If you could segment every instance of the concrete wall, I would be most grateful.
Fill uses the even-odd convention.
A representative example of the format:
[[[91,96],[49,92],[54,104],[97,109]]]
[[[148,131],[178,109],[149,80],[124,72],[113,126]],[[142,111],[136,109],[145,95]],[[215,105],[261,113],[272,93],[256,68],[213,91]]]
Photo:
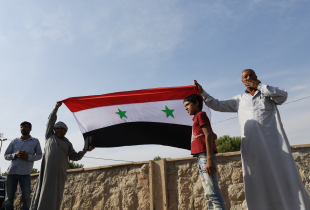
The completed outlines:
[[[64,197],[61,209],[66,210],[98,209],[111,210],[194,210],[206,209],[203,194],[203,190],[199,176],[196,162],[194,158],[185,158],[156,161],[149,161],[81,169],[68,170],[68,178],[65,186]],[[218,154],[219,165],[218,166],[219,175],[218,175],[221,192],[224,198],[227,209],[236,210],[246,209],[246,205],[244,193],[240,152],[235,152],[231,153]],[[310,194],[310,145],[299,145],[292,147],[293,155],[308,193]],[[15,202],[15,209],[21,209],[20,195],[19,194]],[[32,190],[34,190],[38,175],[32,175]]]

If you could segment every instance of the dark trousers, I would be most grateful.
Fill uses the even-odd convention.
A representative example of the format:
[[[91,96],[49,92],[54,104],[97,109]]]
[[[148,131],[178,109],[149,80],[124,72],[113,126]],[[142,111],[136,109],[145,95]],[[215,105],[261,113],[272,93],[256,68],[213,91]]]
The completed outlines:
[[[8,174],[6,180],[5,190],[6,190],[5,206],[5,210],[14,210],[14,205],[13,207],[15,195],[17,188],[17,184],[19,183],[22,193],[22,198],[23,206],[22,210],[29,210],[31,199],[30,201],[31,191],[31,184],[30,175],[23,175],[11,174],[13,175]]]

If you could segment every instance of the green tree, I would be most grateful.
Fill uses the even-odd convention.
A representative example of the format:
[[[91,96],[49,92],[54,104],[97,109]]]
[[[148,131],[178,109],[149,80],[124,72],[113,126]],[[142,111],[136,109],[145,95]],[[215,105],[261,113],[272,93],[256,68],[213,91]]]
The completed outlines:
[[[74,163],[74,161],[70,161],[68,160],[68,161],[67,169],[71,169],[82,168],[85,166],[82,164]]]
[[[225,135],[221,137],[219,137],[216,141],[216,145],[219,153],[232,152],[236,151],[240,151],[241,141],[241,137],[230,137],[229,135]]]
[[[156,161],[164,159],[171,159],[169,158],[162,158],[159,156],[155,156],[157,157],[154,157],[153,161]]]
[[[39,170],[35,168],[33,168],[31,174],[39,173]],[[7,176],[7,172],[5,172],[0,175],[4,176]]]
[[[39,170],[35,168],[33,168],[31,174],[39,173]]]

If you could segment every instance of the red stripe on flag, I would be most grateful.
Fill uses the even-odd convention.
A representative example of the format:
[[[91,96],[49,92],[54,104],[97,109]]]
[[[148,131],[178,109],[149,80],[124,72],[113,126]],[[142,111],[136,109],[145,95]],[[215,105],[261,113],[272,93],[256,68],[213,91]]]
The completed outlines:
[[[183,99],[192,94],[199,94],[195,86],[183,86],[181,87],[157,88],[132,91],[120,92],[100,95],[77,97],[68,98],[62,101],[64,102],[71,112],[76,112],[84,110],[98,107],[116,105],[123,104],[140,103],[160,101],[171,100],[176,100]]]

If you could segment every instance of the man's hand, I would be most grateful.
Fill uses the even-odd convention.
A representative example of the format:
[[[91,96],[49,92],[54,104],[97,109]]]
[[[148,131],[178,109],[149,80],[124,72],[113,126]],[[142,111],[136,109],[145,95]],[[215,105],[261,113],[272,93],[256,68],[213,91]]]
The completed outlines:
[[[216,135],[213,131],[213,136],[216,141],[217,139],[217,133]]]
[[[90,145],[89,149],[85,150],[85,149],[82,151],[86,152],[91,151],[96,148],[91,146]]]
[[[16,153],[15,156],[15,157],[20,158],[24,160],[28,160],[28,153],[27,155],[26,151],[20,151]]]
[[[215,175],[217,170],[216,169],[213,159],[212,158],[208,159],[210,158],[207,159],[206,169],[207,173],[211,176],[214,176]]]
[[[58,101],[55,106],[55,109],[57,109],[62,105],[62,101]]]
[[[28,160],[28,155],[25,151],[21,151],[23,152],[21,158],[21,159],[26,160]]]
[[[259,80],[246,80],[246,81],[242,83],[248,88],[253,89],[257,89],[258,85],[262,82]]]
[[[15,158],[21,158],[22,154],[22,151],[17,151],[19,152],[15,153]]]
[[[202,94],[204,90],[203,90],[202,86],[198,83],[196,81],[195,86],[197,87],[199,94]]]

